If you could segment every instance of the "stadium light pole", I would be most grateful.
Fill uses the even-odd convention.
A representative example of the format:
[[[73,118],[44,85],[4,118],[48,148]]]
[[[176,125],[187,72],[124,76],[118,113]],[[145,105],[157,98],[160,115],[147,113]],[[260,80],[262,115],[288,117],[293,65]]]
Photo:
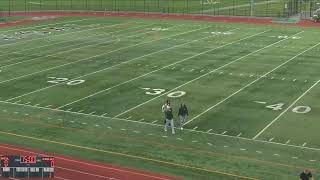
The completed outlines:
[[[251,16],[254,16],[254,0],[251,0],[250,13]]]
[[[189,13],[189,0],[187,0],[187,12],[185,13]]]

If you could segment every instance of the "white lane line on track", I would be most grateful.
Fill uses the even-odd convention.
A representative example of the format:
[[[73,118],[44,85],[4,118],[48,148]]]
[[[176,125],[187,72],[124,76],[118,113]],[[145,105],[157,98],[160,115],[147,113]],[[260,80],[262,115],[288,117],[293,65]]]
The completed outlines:
[[[54,178],[64,180],[69,180],[71,179],[61,178],[63,177],[54,176]]]
[[[114,180],[121,180],[119,179],[100,175],[86,172],[77,170],[64,167],[59,166],[55,166],[55,168],[64,170],[86,175],[91,176],[98,178]],[[109,167],[92,164],[79,161],[69,159],[60,157],[54,157],[57,159],[62,159],[62,160],[74,162],[80,164],[85,164],[90,166],[102,168],[106,169],[117,170],[116,168]],[[26,152],[39,155],[44,155],[46,154],[37,153],[30,151],[20,149],[9,147],[4,146],[0,146],[0,148],[10,149],[13,150],[21,152]],[[129,171],[124,170],[123,171],[129,172],[130,172],[134,174],[139,174],[141,173],[137,173]],[[121,171],[122,171],[121,169],[118,170]],[[141,175],[143,175],[142,173]],[[147,174],[146,176],[148,176]]]
[[[111,178],[113,177],[108,177],[99,175],[86,172],[76,170],[63,167],[59,166],[55,166],[55,168],[64,170],[74,172],[81,174],[82,174],[95,177],[98,178],[114,180],[119,180],[121,179]]]

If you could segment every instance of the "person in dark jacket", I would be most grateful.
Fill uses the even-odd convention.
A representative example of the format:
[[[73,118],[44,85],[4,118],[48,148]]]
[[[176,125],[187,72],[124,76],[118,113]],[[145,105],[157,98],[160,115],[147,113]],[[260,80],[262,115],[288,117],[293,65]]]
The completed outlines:
[[[183,130],[183,126],[185,122],[186,118],[187,115],[188,117],[188,110],[185,104],[183,105],[182,103],[179,109],[178,115],[180,122],[180,129]]]
[[[164,128],[165,131],[167,131],[167,128],[171,126],[172,132],[172,134],[175,134],[175,132],[173,118],[173,112],[171,107],[165,112],[166,118],[166,122]]]
[[[300,175],[300,180],[314,180],[314,179],[311,173],[308,169],[305,169]]]

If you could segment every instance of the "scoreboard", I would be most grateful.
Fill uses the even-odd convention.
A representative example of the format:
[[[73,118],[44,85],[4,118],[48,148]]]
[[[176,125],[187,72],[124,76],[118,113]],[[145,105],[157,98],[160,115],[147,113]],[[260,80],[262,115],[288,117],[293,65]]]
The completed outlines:
[[[0,177],[3,178],[54,178],[54,169],[55,161],[54,157],[40,156],[0,156]]]

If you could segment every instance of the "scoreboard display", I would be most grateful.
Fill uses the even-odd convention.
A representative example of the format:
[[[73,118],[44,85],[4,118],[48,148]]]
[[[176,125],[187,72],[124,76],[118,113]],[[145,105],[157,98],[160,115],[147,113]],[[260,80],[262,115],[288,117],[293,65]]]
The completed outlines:
[[[54,167],[55,161],[54,157],[36,156],[0,156],[0,177],[3,178],[54,178]]]

